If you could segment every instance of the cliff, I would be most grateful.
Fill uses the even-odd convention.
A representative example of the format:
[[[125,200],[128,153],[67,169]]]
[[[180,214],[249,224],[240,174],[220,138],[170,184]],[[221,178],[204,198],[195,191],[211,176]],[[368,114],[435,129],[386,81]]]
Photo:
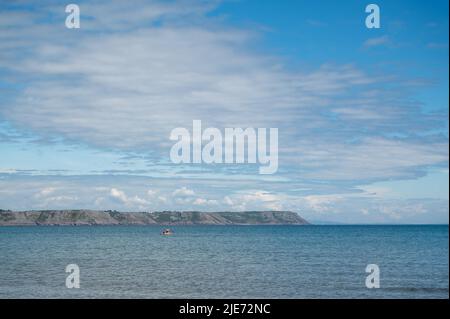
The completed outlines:
[[[294,212],[284,211],[256,211],[234,212],[200,212],[196,211],[184,212],[173,211],[151,212],[128,212],[106,211],[82,210],[55,210],[33,211],[18,211],[0,210],[0,226],[10,226],[21,225],[25,226],[42,225],[304,225],[309,223]]]

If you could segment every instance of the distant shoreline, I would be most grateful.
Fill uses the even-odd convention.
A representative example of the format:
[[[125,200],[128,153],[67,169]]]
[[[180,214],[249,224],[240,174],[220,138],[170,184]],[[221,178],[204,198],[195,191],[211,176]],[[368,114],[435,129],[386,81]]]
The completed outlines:
[[[182,211],[140,212],[129,212],[86,210],[38,210],[22,211],[0,210],[0,226],[103,226],[126,225],[153,225],[157,226],[184,225],[308,225],[311,224],[295,212],[287,211],[254,211],[232,212],[216,212]]]

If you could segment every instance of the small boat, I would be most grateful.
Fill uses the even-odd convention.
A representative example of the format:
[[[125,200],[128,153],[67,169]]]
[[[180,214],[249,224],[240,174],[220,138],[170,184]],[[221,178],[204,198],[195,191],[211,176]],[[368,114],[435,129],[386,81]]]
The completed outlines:
[[[166,229],[162,231],[161,235],[167,235],[165,236],[170,235],[174,234],[173,233],[172,230],[168,229]]]

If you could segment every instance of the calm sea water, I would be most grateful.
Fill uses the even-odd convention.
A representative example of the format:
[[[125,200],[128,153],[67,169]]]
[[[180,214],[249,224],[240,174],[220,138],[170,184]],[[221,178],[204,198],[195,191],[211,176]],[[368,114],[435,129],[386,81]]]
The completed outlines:
[[[161,226],[104,226],[100,227],[0,227],[0,298],[232,298],[449,298],[449,277],[448,226],[189,226],[173,227],[174,236],[160,236]],[[65,266],[73,262],[81,269],[81,289],[69,289],[65,287]],[[366,289],[366,264],[377,264],[380,269],[381,289]]]

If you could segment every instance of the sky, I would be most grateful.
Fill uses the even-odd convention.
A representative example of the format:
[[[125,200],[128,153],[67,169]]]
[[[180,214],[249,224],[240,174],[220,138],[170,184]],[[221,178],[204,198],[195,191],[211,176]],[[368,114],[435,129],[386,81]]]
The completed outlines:
[[[80,7],[81,29],[69,29],[65,27],[67,1],[0,1],[0,209],[112,209],[124,211],[191,210],[209,211],[290,210],[313,222],[409,224],[422,223],[448,223],[449,209],[448,127],[449,37],[448,1],[376,1],[381,13],[381,29],[368,29],[365,25],[367,1],[277,1],[263,0],[183,1],[72,1]],[[259,164],[173,164],[168,155],[174,142],[169,139],[171,131],[178,127],[192,128],[192,120],[201,120],[203,127],[278,128],[279,140],[278,172],[270,175],[258,174]]]

